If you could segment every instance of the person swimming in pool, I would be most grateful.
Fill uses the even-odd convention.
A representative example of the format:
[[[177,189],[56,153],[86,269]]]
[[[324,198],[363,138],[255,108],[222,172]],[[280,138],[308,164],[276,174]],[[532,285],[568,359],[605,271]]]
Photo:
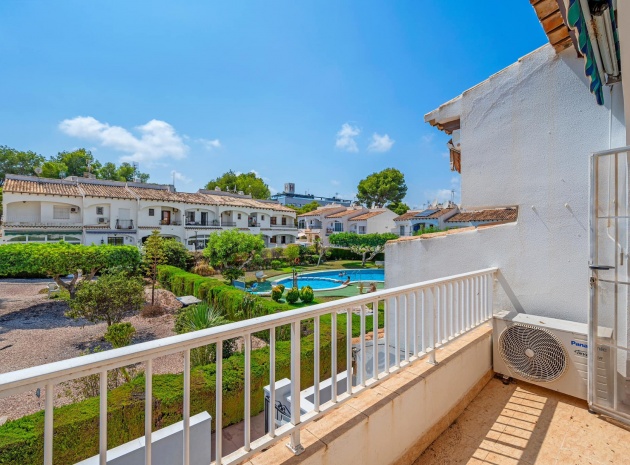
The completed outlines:
[[[339,277],[343,277],[345,273],[342,271],[338,274]]]
[[[343,285],[348,285],[350,282],[350,276],[348,276],[346,280],[346,281],[343,282]]]
[[[371,284],[368,292],[373,293],[371,292],[376,292],[377,288],[376,289],[376,285],[374,282],[372,283]]]

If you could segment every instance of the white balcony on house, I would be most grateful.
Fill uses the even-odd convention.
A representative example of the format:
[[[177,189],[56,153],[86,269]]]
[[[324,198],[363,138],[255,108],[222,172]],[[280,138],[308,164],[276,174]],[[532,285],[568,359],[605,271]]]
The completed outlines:
[[[35,228],[60,227],[82,227],[82,217],[80,205],[38,201],[23,201],[8,203],[3,218],[3,223],[4,227],[18,227],[22,228],[26,227]]]
[[[213,211],[207,209],[193,208],[189,208],[184,211],[185,227],[188,229],[211,228],[216,228],[220,227],[219,221]]]
[[[137,400],[153,399],[153,367],[163,355],[181,354],[183,361],[181,418],[159,418],[159,401],[144,402],[144,436],[113,443],[108,437],[108,423],[115,420],[105,393],[100,396],[95,463],[105,463],[127,450],[140,457],[131,463],[162,464],[164,459],[157,451],[163,449],[165,440],[181,449],[182,463],[189,464],[199,448],[208,446],[207,441],[194,440],[198,415],[203,414],[191,401],[191,349],[215,343],[217,354],[215,395],[211,415],[214,434],[211,453],[219,464],[240,464],[257,453],[257,463],[278,463],[273,455],[262,451],[279,442],[287,443],[295,453],[312,448],[304,457],[319,463],[325,450],[312,441],[314,430],[335,425],[326,421],[328,416],[351,411],[358,415],[344,431],[329,437],[328,463],[391,463],[424,438],[437,436],[435,426],[446,415],[480,390],[480,382],[486,380],[491,366],[489,332],[483,325],[492,315],[496,268],[459,275],[385,290],[148,342],[0,375],[0,398],[43,387],[44,411],[43,452],[44,464],[65,463],[62,457],[67,452],[55,447],[55,393],[64,388],[59,383],[90,375],[100,377],[101,393],[107,392],[108,371],[140,362],[144,367],[144,387]],[[243,433],[242,446],[236,448],[224,439],[222,419],[224,389],[222,358],[222,341],[239,337],[244,339],[243,404],[243,423],[236,428]],[[268,434],[252,436],[252,417],[260,412],[253,410],[252,393],[252,333],[270,330],[267,400],[270,407],[283,400],[289,403],[284,421],[268,423]],[[275,327],[290,326],[290,383],[279,380],[276,371],[276,348]],[[304,385],[301,380],[303,359],[300,350],[305,322],[312,326],[314,379]],[[374,420],[356,408],[387,392],[371,407]],[[320,370],[324,356],[329,357],[330,375],[321,377]],[[321,339],[322,331],[330,332],[329,343]],[[134,439],[140,450],[127,444]],[[361,329],[353,335],[353,322]],[[347,383],[349,366],[353,381]],[[77,462],[91,457],[72,457]],[[410,388],[394,392],[404,384]],[[348,461],[348,453],[358,461]]]

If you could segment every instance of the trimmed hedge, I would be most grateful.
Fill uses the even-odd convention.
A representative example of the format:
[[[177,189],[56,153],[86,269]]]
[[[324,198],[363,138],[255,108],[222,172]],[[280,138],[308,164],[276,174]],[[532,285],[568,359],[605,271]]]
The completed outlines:
[[[98,454],[99,398],[96,397],[54,409],[54,463],[69,464]],[[144,435],[144,373],[128,383],[108,392],[108,448],[112,448]],[[43,460],[43,443],[44,411],[33,414],[7,423],[0,427],[0,464],[13,465],[42,464]],[[158,430],[182,420],[183,390],[183,374],[178,374],[153,375],[153,431]],[[244,355],[239,353],[223,360],[223,427],[243,421],[244,403]],[[216,368],[214,364],[191,369],[191,415],[206,411],[215,418],[215,382]],[[269,351],[266,347],[251,351],[251,416],[255,415],[264,410],[263,387],[269,383]],[[314,341],[312,335],[301,339],[301,387],[313,386],[314,372]],[[331,344],[330,321],[322,319],[320,344],[320,380],[330,377]],[[290,341],[279,341],[276,346],[276,372],[277,380],[290,377]],[[338,315],[338,370],[344,372],[346,359],[345,328],[345,315]]]
[[[359,254],[357,254],[348,249],[339,248],[335,248],[331,247],[329,250],[329,256],[327,259],[328,261],[333,260],[356,260],[361,261],[363,257]],[[380,253],[375,256],[374,260],[384,260],[384,253]]]
[[[140,265],[141,259],[139,250],[133,246],[93,245],[74,245],[62,241],[57,243],[19,243],[0,245],[0,278],[15,278],[50,277],[56,274],[61,276],[75,273],[77,269],[83,270],[84,274],[88,274],[92,269],[99,270],[123,266],[134,273]]]
[[[211,304],[214,308],[219,309],[225,317],[232,321],[240,321],[239,312],[244,297],[253,295],[211,277],[205,277],[192,273],[187,272],[172,266],[163,265],[158,267],[158,280],[164,288],[179,296],[186,295],[192,295]],[[293,309],[291,306],[255,297],[257,306],[260,312],[260,316]]]

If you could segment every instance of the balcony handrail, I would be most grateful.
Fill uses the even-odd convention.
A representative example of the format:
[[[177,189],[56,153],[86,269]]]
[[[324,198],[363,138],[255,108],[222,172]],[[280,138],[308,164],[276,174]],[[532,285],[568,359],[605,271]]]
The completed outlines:
[[[351,382],[346,395],[334,392],[333,405],[351,398],[368,385],[379,382],[401,367],[427,354],[430,361],[435,361],[435,349],[454,337],[472,329],[492,317],[492,278],[499,269],[495,267],[377,291],[343,299],[227,324],[217,327],[174,336],[6,373],[0,375],[0,399],[46,385],[47,390],[57,384],[90,375],[100,374],[101,386],[106,386],[107,371],[142,362],[146,363],[147,396],[151,396],[152,360],[172,354],[184,352],[187,361],[192,349],[210,344],[217,344],[217,373],[221,370],[222,341],[239,337],[244,337],[246,399],[244,420],[246,432],[250,426],[249,388],[251,355],[251,334],[271,329],[270,358],[275,361],[275,340],[273,328],[291,324],[291,379],[299,379],[300,365],[300,324],[303,320],[314,319],[316,340],[315,345],[316,367],[319,367],[319,317],[346,311],[348,325],[346,338],[350,350],[352,335],[351,330],[353,308],[361,308],[361,346],[365,354],[365,339],[366,306],[385,301],[384,346],[388,352],[384,371],[374,370],[375,378],[367,382],[363,365],[361,385],[353,386]],[[314,412],[300,415],[299,397],[300,387],[297,381],[290,396],[298,403],[291,408],[292,414],[291,423],[256,441],[250,441],[247,433],[244,447],[227,458],[225,463],[230,463],[238,456],[239,460],[273,441],[290,434],[292,446],[299,450],[299,424],[312,420],[331,407],[328,402],[321,407],[317,397]],[[45,464],[52,463],[53,430],[52,426],[53,404],[46,393],[44,441],[45,445]],[[107,451],[107,441],[102,438],[107,431],[106,420],[107,402],[101,402],[100,413],[101,458]],[[332,337],[333,386],[336,386],[336,337]],[[429,343],[422,337],[424,347],[420,348],[417,331],[419,321],[423,335],[427,331]],[[217,425],[217,456],[221,457],[221,426]],[[396,365],[390,367],[389,352],[395,343]],[[217,411],[221,410],[223,390],[217,389]],[[454,322],[455,302],[461,307],[462,315]],[[184,377],[190,381],[190,362],[185,362]],[[184,432],[190,429],[189,416],[184,415]],[[351,366],[352,351],[346,349],[347,367]],[[400,325],[404,322],[405,341],[400,341]],[[337,319],[332,317],[332,333],[337,334]],[[318,392],[320,381],[317,375],[314,390]],[[275,381],[271,380],[271,391],[274,392]],[[373,349],[376,355],[379,344],[374,344]],[[374,310],[372,318],[376,319],[379,312]],[[422,294],[422,306],[416,303]],[[424,306],[426,290],[429,296]],[[217,385],[223,382],[217,375]],[[185,391],[184,396],[190,400],[190,396]],[[414,340],[410,342],[412,329]],[[405,356],[402,361],[402,345]],[[270,400],[275,403],[275,394]]]

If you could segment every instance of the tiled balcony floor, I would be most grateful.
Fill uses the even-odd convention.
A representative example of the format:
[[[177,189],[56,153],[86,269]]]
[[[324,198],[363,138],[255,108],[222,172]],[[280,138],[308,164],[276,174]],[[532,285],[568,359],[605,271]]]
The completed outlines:
[[[536,464],[547,465],[626,464],[630,463],[630,428],[623,427],[605,417],[588,413],[586,402],[522,382],[506,386],[499,380],[493,378],[452,425],[415,461],[413,465],[496,464]]]

